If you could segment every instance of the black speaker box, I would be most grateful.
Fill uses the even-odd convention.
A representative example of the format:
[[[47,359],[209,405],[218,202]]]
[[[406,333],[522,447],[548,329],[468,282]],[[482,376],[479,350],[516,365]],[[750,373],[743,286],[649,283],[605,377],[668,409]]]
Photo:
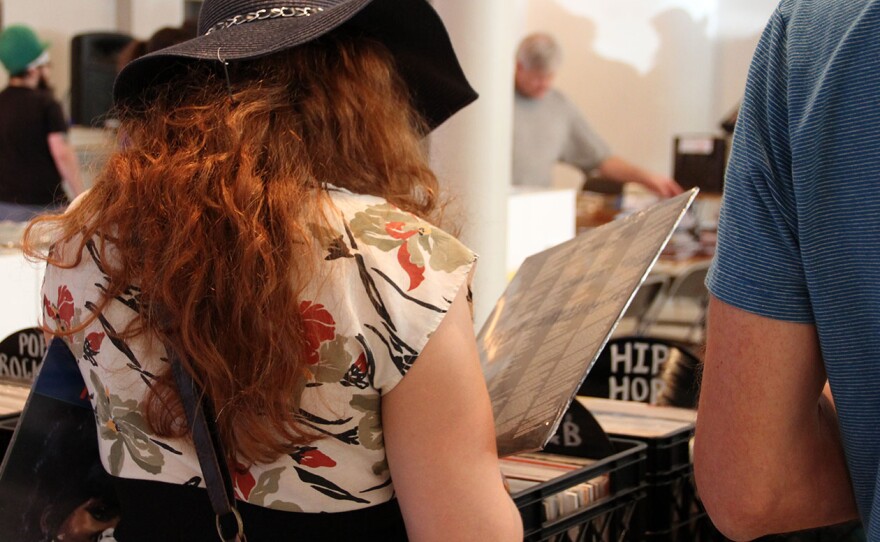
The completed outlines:
[[[683,135],[674,138],[674,165],[673,178],[685,189],[697,187],[703,192],[712,193],[722,193],[727,156],[727,143],[724,138],[708,135]]]
[[[89,126],[102,126],[112,105],[112,90],[117,71],[117,60],[120,52],[132,40],[131,36],[113,33],[89,33],[73,36],[71,53],[71,120],[73,124]]]

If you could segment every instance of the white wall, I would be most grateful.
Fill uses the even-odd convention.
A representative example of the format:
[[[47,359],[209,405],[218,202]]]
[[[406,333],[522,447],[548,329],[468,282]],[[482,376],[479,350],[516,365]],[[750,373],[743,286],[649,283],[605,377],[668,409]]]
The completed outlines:
[[[450,38],[462,65],[463,70],[480,97],[433,133],[430,139],[431,164],[452,200],[447,213],[448,219],[459,227],[461,240],[480,255],[474,282],[474,316],[478,327],[485,321],[506,286],[507,274],[507,194],[510,188],[513,95],[511,89],[513,63],[497,61],[501,58],[507,58],[515,43],[513,28],[515,15],[508,7],[509,0],[434,0],[433,4],[449,29]]]
[[[778,2],[774,0],[726,0],[720,4],[715,63],[715,90],[716,102],[712,109],[716,117],[721,117],[727,114],[738,104],[743,92],[750,60],[761,33]]]
[[[564,60],[556,85],[581,108],[594,128],[604,137],[615,152],[644,167],[663,173],[671,174],[672,139],[675,134],[694,132],[716,132],[721,119],[738,101],[743,91],[747,68],[760,32],[778,1],[771,0],[517,0],[524,10],[521,16],[521,36],[537,30],[556,34],[564,51]]]
[[[25,24],[33,28],[41,38],[51,42],[50,54],[52,58],[52,78],[57,96],[69,111],[70,63],[70,47],[72,38],[78,34],[90,32],[120,32],[129,33],[139,38],[147,38],[156,30],[164,26],[179,26],[183,21],[183,0],[2,0],[2,25]],[[0,68],[0,89],[6,85],[8,75]]]
[[[184,0],[117,0],[119,26],[120,30],[141,39],[148,39],[157,29],[167,26],[178,27],[184,22]]]

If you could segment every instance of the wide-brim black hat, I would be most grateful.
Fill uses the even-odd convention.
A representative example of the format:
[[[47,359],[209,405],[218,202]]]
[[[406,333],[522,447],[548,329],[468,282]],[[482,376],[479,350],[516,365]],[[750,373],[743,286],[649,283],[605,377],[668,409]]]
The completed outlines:
[[[231,62],[259,58],[306,43],[342,26],[355,29],[383,43],[393,54],[398,70],[409,88],[415,108],[420,112],[432,130],[457,111],[475,100],[477,96],[464,75],[442,21],[426,0],[211,0],[205,0],[199,17],[198,36],[190,40],[143,56],[126,65],[118,75],[114,87],[114,99],[118,104],[140,95],[147,87],[167,81],[186,63],[196,61]]]

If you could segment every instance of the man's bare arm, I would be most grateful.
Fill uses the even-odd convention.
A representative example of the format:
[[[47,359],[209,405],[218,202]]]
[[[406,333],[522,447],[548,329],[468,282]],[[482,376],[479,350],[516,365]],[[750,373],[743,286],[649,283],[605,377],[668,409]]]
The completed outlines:
[[[698,489],[711,518],[723,533],[734,540],[750,540],[764,534],[786,532],[843,522],[858,516],[840,439],[836,414],[832,403],[823,393],[826,377],[815,327],[765,318],[736,308],[712,297],[710,304],[706,354],[695,441],[695,472]]]
[[[662,197],[669,197],[683,192],[682,188],[671,178],[651,173],[638,167],[631,163],[617,156],[613,155],[603,161],[598,169],[602,176],[620,183],[633,182],[641,185]]]

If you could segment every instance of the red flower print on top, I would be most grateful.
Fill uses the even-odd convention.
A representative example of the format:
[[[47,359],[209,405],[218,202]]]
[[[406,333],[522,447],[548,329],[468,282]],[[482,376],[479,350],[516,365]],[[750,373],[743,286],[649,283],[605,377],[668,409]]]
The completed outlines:
[[[387,222],[385,228],[386,232],[392,237],[396,239],[400,239],[404,240],[408,239],[419,232],[415,229],[406,230],[407,223],[400,221]]]
[[[101,332],[93,332],[88,334],[85,340],[90,350],[95,353],[99,352],[102,342],[105,337],[105,333]]]
[[[72,327],[72,322],[75,312],[73,296],[66,285],[60,285],[57,290],[57,300],[55,304],[51,303],[48,298],[44,295],[43,300],[44,309],[47,316],[55,320],[59,326],[61,331],[66,331]]]
[[[410,278],[409,292],[419,286],[424,279],[425,266],[414,263],[409,248],[409,239],[415,235],[421,234],[420,229],[407,228],[406,222],[395,221],[386,223],[385,230],[392,238],[404,241],[398,249],[397,256],[398,262]]]
[[[416,265],[411,261],[411,257],[407,243],[403,243],[398,250],[398,261],[409,277],[410,283],[408,290],[409,292],[419,286],[424,281],[424,274],[425,270],[423,266]]]
[[[105,333],[101,332],[92,332],[86,336],[83,347],[83,357],[90,362],[93,366],[97,366],[97,362],[95,356],[100,352],[100,348],[104,338],[105,338]]]
[[[337,463],[331,458],[313,446],[304,446],[289,455],[290,457],[299,464],[308,467],[313,468],[326,467],[330,468],[335,467]]]
[[[307,363],[313,365],[318,363],[320,359],[319,350],[321,343],[335,339],[335,322],[332,316],[323,305],[314,303],[310,301],[302,301],[300,305],[300,311],[304,319],[305,328],[308,345],[308,354]]]
[[[230,471],[234,488],[238,498],[244,501],[247,501],[252,491],[256,485],[256,480],[250,470],[241,465],[231,465]]]
[[[453,273],[462,267],[472,265],[476,256],[449,234],[386,202],[382,204],[372,205],[356,213],[349,224],[352,233],[358,241],[388,253],[396,253],[398,264],[406,275],[409,285],[399,284],[400,288],[412,291],[424,284],[427,266],[433,271]]]
[[[366,359],[366,355],[362,352],[357,359],[353,364],[354,368],[359,372],[365,374],[368,369],[368,365]]]

